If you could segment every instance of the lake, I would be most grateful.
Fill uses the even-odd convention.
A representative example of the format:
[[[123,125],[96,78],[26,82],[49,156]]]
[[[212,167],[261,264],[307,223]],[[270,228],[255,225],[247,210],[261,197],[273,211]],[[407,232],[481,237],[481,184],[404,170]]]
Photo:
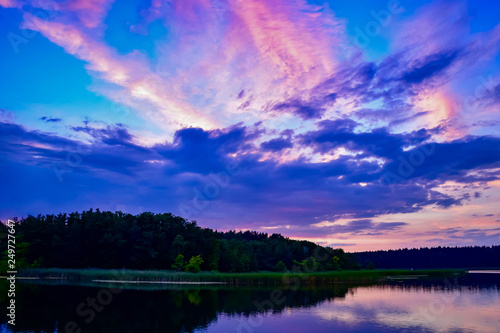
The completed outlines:
[[[4,316],[0,332],[121,332],[236,332],[240,333],[261,332],[316,332],[500,332],[500,274],[475,273],[464,276],[435,279],[395,279],[376,285],[357,285],[339,284],[327,286],[312,286],[291,290],[249,287],[205,286],[150,286],[130,285],[76,286],[62,285],[57,281],[42,284],[36,281],[18,283],[16,297],[16,327],[7,326]],[[1,283],[0,305],[4,310],[7,305],[5,279]]]

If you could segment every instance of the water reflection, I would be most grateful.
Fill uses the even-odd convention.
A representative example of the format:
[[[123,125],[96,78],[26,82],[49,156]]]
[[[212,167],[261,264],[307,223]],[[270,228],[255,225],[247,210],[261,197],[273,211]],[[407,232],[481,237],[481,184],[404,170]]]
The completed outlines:
[[[84,332],[191,332],[197,328],[203,328],[216,319],[218,313],[232,314],[245,314],[270,310],[266,302],[274,290],[271,289],[212,287],[201,289],[180,286],[165,290],[124,290],[114,294],[110,302],[97,308],[95,318],[89,323],[84,322],[92,317],[88,313],[91,308],[89,301],[105,294],[101,292],[109,288],[24,284],[20,284],[17,295],[17,320],[14,332],[32,331],[37,332],[54,332],[56,328],[61,332],[65,331],[67,323],[74,322]],[[323,301],[344,297],[349,290],[348,286],[337,286],[328,288],[311,288],[294,291],[288,290],[281,291],[280,299],[284,302],[273,304],[272,312],[278,313],[285,308],[306,308]],[[1,307],[7,306],[6,299],[0,299]],[[82,317],[77,314],[78,308],[80,313],[86,313]],[[257,308],[264,304],[262,310]],[[1,294],[6,295],[2,289]]]
[[[211,286],[199,289],[188,286],[177,286],[154,290],[150,285],[147,290],[119,290],[115,293],[105,292],[110,286],[98,287],[22,284],[18,286],[16,328],[11,331],[2,326],[0,332],[65,332],[66,324],[75,322],[75,332],[133,332],[363,332],[500,332],[500,304],[499,277],[475,275],[456,280],[393,281],[388,284],[365,286],[340,285],[304,288],[295,291],[258,288],[231,288],[220,286]],[[77,309],[83,303],[81,310],[88,310],[87,300],[99,298],[105,301],[90,323],[84,322],[91,317],[88,313],[84,316],[78,315]],[[6,302],[4,290],[0,290],[0,307],[5,308]],[[103,295],[113,295],[109,302]]]

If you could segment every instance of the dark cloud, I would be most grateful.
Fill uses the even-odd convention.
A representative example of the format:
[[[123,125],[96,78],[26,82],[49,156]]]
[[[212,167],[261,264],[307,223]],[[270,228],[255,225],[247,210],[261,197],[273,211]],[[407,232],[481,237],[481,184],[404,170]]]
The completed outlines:
[[[500,167],[500,138],[484,136],[486,137],[468,137],[450,142],[446,143],[434,143],[431,145],[421,145],[403,153],[386,166],[386,171],[403,180],[421,177],[429,180],[438,180],[442,182],[449,180],[466,183],[477,181],[486,181],[498,179],[498,173],[479,173],[473,176],[467,173],[471,170],[475,170],[479,171]]]
[[[275,152],[280,151],[287,148],[292,148],[293,146],[293,142],[292,144],[291,139],[285,138],[286,139],[280,138],[276,139],[274,139],[261,143],[261,148],[264,150],[269,151],[273,151]]]
[[[293,147],[292,138],[293,134],[293,130],[286,130],[281,132],[281,137],[277,138],[261,143],[260,147],[265,151],[270,151],[277,152],[287,148],[291,148]]]
[[[139,169],[145,165],[144,161],[158,156],[155,152],[128,142],[131,137],[123,126],[109,126],[105,129],[96,130],[88,127],[81,130],[90,134],[93,140],[89,142],[82,142],[70,139],[66,139],[50,133],[35,131],[29,131],[21,126],[13,124],[0,123],[1,131],[0,142],[5,142],[2,146],[7,158],[17,161],[24,161],[30,164],[37,165],[54,169],[54,165],[60,169],[70,170],[74,172],[92,172],[102,171],[128,175],[133,175],[133,168]]]
[[[397,119],[390,121],[389,126],[389,127],[399,125],[407,122],[412,121],[420,117],[430,114],[430,112],[428,111],[421,111],[423,112],[418,112],[409,116],[398,119]]]
[[[241,90],[237,97],[237,99],[242,99],[245,95],[245,90]]]
[[[54,122],[55,123],[60,122],[63,120],[60,118],[55,118],[43,116],[39,119],[41,120],[48,123]]]
[[[360,123],[350,119],[337,119],[335,120],[325,120],[318,123],[319,127],[334,132],[353,132],[353,131],[356,127],[360,125]]]
[[[340,98],[351,100],[353,105],[358,109],[352,113],[360,119],[376,121],[381,120],[387,121],[392,126],[411,121],[429,113],[425,111],[414,112],[413,105],[402,102],[413,96],[421,89],[425,89],[427,79],[438,77],[459,58],[460,50],[442,51],[421,59],[413,59],[405,51],[389,56],[378,65],[372,62],[360,62],[341,65],[335,74],[313,88],[308,99],[300,98],[289,98],[288,100],[276,102],[268,107],[268,111],[291,113],[305,120],[314,119],[322,119],[328,107],[332,106]],[[363,103],[377,101],[382,102],[383,108],[376,110],[362,108]],[[439,81],[433,80],[432,85],[439,85]]]
[[[380,157],[395,157],[403,152],[402,149],[407,146],[418,144],[430,138],[431,134],[428,130],[424,129],[407,134],[390,134],[387,128],[381,128],[375,129],[370,132],[355,133],[354,129],[358,124],[351,120],[337,120],[335,121],[323,121],[319,123],[320,129],[316,131],[310,131],[300,136],[301,143],[306,146],[312,146],[318,151],[323,152],[327,152],[339,147],[343,147],[349,150],[362,152],[366,154],[374,155]]]
[[[288,101],[280,103],[275,104],[271,109],[277,112],[288,112],[300,117],[305,120],[312,119],[318,119],[322,117],[326,109],[323,107],[323,103],[311,102],[307,102],[297,99],[293,99]]]
[[[120,145],[139,150],[144,150],[144,148],[140,146],[133,143],[134,138],[122,124],[107,125],[106,127],[102,128],[98,128],[90,126],[89,127],[88,123],[84,126],[78,126],[72,127],[72,131],[87,133],[93,140],[97,140],[104,144],[112,146]]]
[[[340,67],[335,75],[316,86],[312,91],[313,95],[314,107],[319,108],[328,105],[340,98],[349,98],[358,101],[369,101],[380,97],[381,92],[371,88],[377,84],[378,68],[376,64],[371,62],[364,62],[356,64],[350,64],[344,67]]]
[[[173,144],[156,145],[154,149],[165,158],[170,160],[177,166],[178,172],[194,172],[202,174],[207,174],[220,170],[224,170],[226,166],[230,161],[229,155],[249,148],[252,140],[260,136],[263,132],[255,131],[252,132],[249,128],[237,125],[223,130],[206,131],[199,128],[188,128],[177,131],[175,135]]]
[[[154,211],[171,211],[180,215],[179,204],[192,200],[196,192],[214,184],[214,175],[225,171],[230,164],[237,165],[240,170],[237,175],[227,176],[206,210],[195,216],[215,227],[233,228],[237,226],[287,224],[307,226],[319,220],[353,219],[352,223],[332,227],[333,231],[341,233],[378,234],[405,226],[404,222],[375,223],[371,219],[379,215],[417,212],[426,206],[435,205],[446,208],[474,198],[474,192],[453,197],[431,189],[448,179],[466,183],[486,179],[498,179],[500,175],[488,169],[497,166],[500,157],[498,139],[490,137],[471,137],[447,143],[436,143],[433,151],[401,181],[388,184],[379,181],[387,171],[398,173],[399,157],[412,162],[412,153],[424,147],[423,142],[431,135],[425,130],[408,133],[392,134],[384,128],[368,132],[358,132],[361,126],[351,119],[338,119],[319,122],[317,130],[297,135],[290,131],[279,132],[279,138],[269,140],[262,144],[265,149],[279,149],[294,141],[318,151],[327,151],[340,146],[360,152],[357,156],[347,155],[325,162],[311,161],[304,156],[283,163],[263,158],[253,143],[264,134],[259,124],[252,126],[237,125],[225,129],[208,131],[197,128],[187,128],[177,131],[174,140],[150,148],[138,146],[124,125],[110,125],[97,128],[89,126],[75,127],[76,132],[89,134],[89,142],[83,142],[62,138],[54,134],[28,130],[16,124],[0,123],[0,145],[5,182],[13,175],[19,178],[16,192],[31,191],[30,195],[44,197],[44,188],[53,188],[54,194],[60,189],[68,192],[66,196],[78,198],[78,204],[47,198],[43,212],[100,207],[113,210],[115,206],[138,207]],[[22,212],[27,210],[25,201],[6,200],[3,204]],[[62,175],[64,180],[60,183],[53,169],[54,165],[68,171]],[[41,186],[32,187],[34,176]],[[382,157],[382,163],[367,157]],[[475,171],[473,177],[467,173],[471,170]],[[26,172],[25,178],[18,173]]]
[[[474,213],[476,214],[472,214],[472,216],[477,217],[491,217],[495,215],[493,214],[480,214]]]
[[[402,75],[401,79],[409,83],[420,83],[426,79],[431,77],[440,73],[452,64],[457,58],[459,53],[455,50],[456,51],[438,53],[436,54],[430,55],[421,60],[417,61],[417,62],[410,71],[407,72]]]
[[[44,164],[44,162],[52,160],[53,158],[62,157],[61,150],[68,149],[76,149],[78,142],[39,131],[27,131],[21,126],[16,124],[0,122],[0,150],[5,160],[11,158],[17,161],[22,161],[39,164]],[[33,156],[39,156],[35,160]]]

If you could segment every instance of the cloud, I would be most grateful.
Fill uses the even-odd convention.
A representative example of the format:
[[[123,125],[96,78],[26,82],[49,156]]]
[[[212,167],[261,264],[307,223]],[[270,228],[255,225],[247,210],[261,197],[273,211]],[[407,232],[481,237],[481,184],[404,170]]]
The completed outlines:
[[[279,138],[275,139],[274,139],[261,143],[261,148],[264,150],[276,152],[280,151],[287,148],[292,148],[293,144],[290,139],[286,139]]]
[[[230,159],[229,155],[244,150],[252,139],[260,133],[254,133],[244,127],[235,126],[224,130],[210,131],[205,131],[199,128],[188,128],[177,131],[174,140],[172,144],[157,145],[154,149],[165,158],[173,161],[180,172],[194,172],[202,174],[206,174],[223,170]]]
[[[115,0],[74,0],[60,5],[62,10],[74,13],[79,19],[83,26],[87,28],[95,28],[104,23],[104,19],[111,7]]]
[[[369,219],[362,219],[360,220],[356,220],[350,221],[343,225],[334,225],[329,228],[328,232],[336,234],[344,234],[344,233],[356,235],[361,235],[365,234],[374,235],[381,234],[386,231],[393,231],[399,229],[404,226],[408,225],[408,223],[402,222],[381,222],[375,223]]]
[[[424,80],[438,74],[451,65],[452,62],[456,59],[458,55],[458,51],[451,51],[453,52],[448,52],[430,55],[426,57],[422,60],[420,64],[416,64],[411,70],[403,74],[401,79],[409,83],[420,83]]]
[[[277,76],[272,79],[285,78],[298,78],[303,77],[305,73],[313,72],[318,75],[322,73],[331,73],[336,66],[331,47],[335,43],[339,28],[332,18],[325,15],[321,11],[322,7],[314,7],[301,0],[284,1],[278,0],[264,2],[251,0],[246,2],[236,1],[230,1],[229,5],[234,14],[231,28],[238,32],[237,37],[248,43],[253,44],[261,55],[278,72],[270,73]],[[314,40],[319,43],[310,43]]]
[[[360,124],[350,119],[318,122],[318,130],[299,134],[289,131],[279,133],[280,137],[265,141],[266,133],[261,124],[247,126],[240,124],[219,130],[204,130],[200,128],[185,128],[177,131],[173,140],[149,147],[141,146],[125,125],[88,123],[71,127],[74,133],[81,135],[81,141],[63,138],[55,134],[29,130],[17,124],[1,123],[2,157],[14,168],[13,163],[23,163],[35,173],[46,174],[40,181],[50,187],[76,186],[78,195],[90,195],[102,187],[107,187],[108,199],[98,195],[103,207],[114,210],[113,205],[145,207],[154,211],[172,211],[180,215],[179,205],[192,199],[197,190],[203,192],[207,184],[213,183],[213,175],[225,171],[230,164],[238,165],[239,174],[230,177],[228,183],[210,203],[207,209],[192,217],[220,228],[233,228],[237,226],[282,225],[303,226],[302,235],[315,235],[308,226],[319,219],[332,221],[352,218],[351,222],[331,226],[328,232],[358,235],[378,235],[407,226],[405,222],[374,222],[372,218],[389,214],[417,212],[428,206],[438,206],[445,209],[473,199],[474,192],[453,196],[433,189],[438,185],[449,180],[466,183],[486,180],[479,172],[471,176],[470,171],[490,172],[500,160],[498,139],[489,137],[475,138],[471,137],[449,143],[435,143],[435,151],[403,181],[387,185],[379,181],[386,171],[397,172],[401,156],[409,161],[411,154],[421,148],[420,144],[430,136],[427,131],[393,134],[385,130],[358,132]],[[284,161],[264,158],[260,146],[272,151],[281,151],[292,142],[299,142],[304,147],[325,151],[341,146],[360,151],[358,155],[342,154],[328,161],[318,162],[303,156]],[[81,199],[80,209],[88,208],[96,199]],[[138,187],[141,195],[132,199],[131,193],[123,189]],[[59,184],[54,165],[65,171],[62,175],[63,181]],[[45,201],[46,209],[61,209]],[[30,185],[20,180],[19,187],[27,189]],[[500,175],[488,174],[488,180],[496,180]],[[227,222],[227,216],[240,216],[237,220]],[[415,147],[405,151],[403,147]]]
[[[91,138],[100,140],[103,143],[111,146],[116,145],[120,145],[125,146],[139,150],[147,150],[144,148],[139,146],[134,143],[134,136],[128,132],[127,128],[125,128],[122,124],[108,125],[103,128],[98,128],[90,126],[87,124],[84,126],[75,126],[70,129],[76,132],[82,132],[88,134]]]
[[[322,221],[333,221],[329,229],[339,234],[359,236],[379,235],[408,229],[406,222],[374,222],[390,214],[412,214],[429,207],[441,212],[488,199],[485,187],[494,187],[500,176],[500,138],[484,135],[485,127],[493,134],[499,122],[494,119],[500,86],[496,82],[478,97],[468,78],[490,71],[500,46],[500,25],[488,31],[471,33],[469,9],[463,2],[437,2],[420,6],[414,15],[394,19],[394,26],[387,32],[388,52],[376,59],[359,49],[342,61],[337,53],[346,38],[344,23],[326,5],[316,6],[301,0],[240,1],[234,0],[152,1],[145,9],[126,18],[135,23],[119,35],[123,41],[109,42],[115,23],[108,15],[114,2],[106,0],[77,0],[46,6],[47,17],[33,15],[40,2],[1,1],[1,6],[19,9],[23,17],[22,28],[36,30],[73,57],[82,60],[91,79],[90,91],[144,118],[145,126],[128,118],[112,122],[71,123],[73,117],[40,117],[45,123],[57,123],[57,133],[39,131],[14,123],[14,117],[2,114],[0,137],[4,179],[15,191],[2,207],[24,212],[34,208],[44,211],[83,209],[98,205],[105,210],[122,207],[179,213],[179,205],[214,185],[214,176],[224,172],[230,164],[240,169],[198,215],[208,225],[223,228],[288,225],[302,235],[321,236],[325,229],[312,230],[310,225]],[[468,91],[480,107],[466,111],[461,100]],[[161,40],[154,40],[153,25],[162,24],[166,33]],[[463,191],[445,191],[440,186],[449,183],[463,185]],[[471,230],[466,234],[476,240],[489,238],[494,230],[483,235]],[[139,40],[153,44],[151,55],[133,41]],[[30,200],[20,200],[24,191]],[[9,177],[18,177],[17,186]],[[119,44],[127,44],[127,53]],[[44,188],[50,189],[45,200]],[[56,174],[62,172],[62,183]]]
[[[133,141],[133,137],[121,126],[107,126],[101,129],[81,127],[75,130],[90,134],[90,144],[67,139],[52,134],[27,130],[16,124],[2,123],[2,147],[4,159],[18,163],[24,163],[38,169],[49,171],[46,180],[54,186],[58,178],[52,167],[67,171],[62,175],[65,182],[75,182],[88,185],[94,183],[115,183],[114,189],[139,184],[152,186],[139,201],[146,200],[151,195],[164,196],[163,191],[177,186],[168,196],[178,193],[179,197],[160,209],[176,210],[178,202],[192,197],[192,186],[201,185],[210,180],[210,174],[224,170],[229,163],[234,161],[242,168],[241,173],[231,181],[231,185],[226,191],[230,196],[221,196],[218,202],[214,202],[213,209],[217,210],[218,204],[226,205],[226,211],[233,210],[232,215],[243,208],[242,203],[255,209],[241,224],[267,215],[284,220],[295,220],[302,215],[308,221],[316,215],[331,215],[332,211],[319,201],[314,203],[309,197],[323,196],[324,200],[338,200],[338,193],[342,193],[341,200],[334,206],[340,209],[339,214],[355,214],[360,203],[350,200],[356,189],[347,187],[347,191],[340,190],[349,184],[343,181],[330,184],[324,182],[324,176],[364,173],[369,163],[360,164],[346,159],[320,165],[297,161],[279,165],[273,162],[259,162],[260,153],[240,154],[253,148],[251,143],[260,133],[252,129],[238,126],[221,131],[206,131],[199,129],[178,130],[175,141],[150,148],[138,147]],[[119,191],[109,200],[103,199],[103,205],[110,201],[127,200],[128,195]],[[368,211],[372,210],[376,202],[360,204]],[[251,195],[256,191],[261,191],[261,196]],[[148,202],[155,207],[156,199]],[[300,211],[289,210],[295,205]],[[19,184],[23,189],[27,184]]]
[[[434,180],[438,180],[441,182],[452,180],[466,183],[476,181],[485,181],[497,179],[498,176],[493,173],[480,173],[470,174],[469,171],[474,170],[479,171],[497,168],[500,164],[500,138],[484,136],[486,137],[468,137],[447,143],[436,143],[432,145],[432,152],[425,156],[425,153],[421,146],[402,153],[399,158],[394,160],[385,167],[387,171],[397,175],[403,174],[405,179],[410,179],[421,177],[429,181]],[[409,161],[413,158],[417,159],[417,154],[420,159],[416,164],[422,164],[414,167]]]
[[[372,154],[378,157],[388,157],[393,158],[402,153],[403,148],[423,142],[431,137],[431,132],[425,129],[418,130],[408,134],[391,134],[387,128],[380,128],[367,132],[356,133],[354,131],[358,124],[351,120],[336,120],[334,121],[326,120],[318,123],[320,129],[308,132],[300,136],[302,144],[315,147],[319,151],[326,152],[336,148],[343,147],[352,151],[359,151],[368,154]]]
[[[477,228],[465,229],[461,228],[449,234],[449,241],[454,241],[461,240],[466,241],[472,243],[488,244],[488,242],[492,242],[489,244],[494,244],[500,240],[500,228],[496,228],[476,229]]]
[[[47,123],[55,123],[60,122],[63,120],[60,118],[55,118],[43,116],[39,119]]]
[[[497,84],[498,80],[493,80],[490,75],[490,80],[486,80],[481,77],[482,91],[476,91],[474,97],[472,97],[472,104],[483,104],[486,106],[497,106],[500,102],[500,84]],[[486,121],[480,121],[476,122],[471,126],[482,126],[480,127],[494,126],[498,125],[499,121],[497,120],[490,120]]]
[[[416,119],[420,117],[426,116],[430,114],[430,112],[428,111],[421,111],[423,112],[418,112],[410,116],[394,120],[390,121],[389,125],[390,127],[405,123]]]
[[[306,103],[302,101],[298,100],[292,100],[285,102],[276,104],[272,108],[273,111],[282,112],[289,112],[305,120],[321,118],[326,109],[317,106],[312,103]]]
[[[355,243],[332,243],[325,245],[333,248],[335,248],[350,246],[354,246],[358,244]]]
[[[13,0],[0,0],[0,6],[1,6],[5,8],[19,8],[22,6],[22,2],[21,1]]]

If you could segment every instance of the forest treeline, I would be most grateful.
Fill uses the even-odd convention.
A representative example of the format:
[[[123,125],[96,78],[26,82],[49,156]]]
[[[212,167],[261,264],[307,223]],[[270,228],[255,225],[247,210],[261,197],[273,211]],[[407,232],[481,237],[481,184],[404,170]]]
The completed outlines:
[[[363,266],[391,269],[392,268],[488,268],[500,268],[500,245],[495,246],[480,246],[458,247],[443,247],[411,249],[403,249],[383,251],[374,251],[354,253],[357,261]]]
[[[347,253],[342,250],[323,247],[308,241],[293,240],[278,234],[259,233],[254,231],[229,231],[225,232],[199,227],[197,223],[169,213],[157,214],[146,212],[138,215],[96,210],[65,214],[29,216],[16,222],[16,251],[15,258],[17,268],[35,267],[48,268],[112,268],[172,270],[196,272],[201,270],[206,271],[234,272],[303,270],[310,271],[354,270],[362,268],[372,269],[411,268],[461,268],[500,267],[500,246],[444,247]],[[15,257],[7,249],[7,228],[0,222],[0,271],[7,271],[7,260]]]
[[[150,269],[173,270],[196,272],[200,270],[225,272],[276,271],[295,270],[302,267],[318,271],[327,270],[360,269],[353,256],[340,249],[325,248],[308,241],[293,240],[278,234],[259,233],[254,231],[237,232],[233,231],[222,232],[206,228],[199,227],[197,223],[168,213],[158,214],[147,212],[137,215],[108,211],[90,210],[66,214],[29,216],[16,222],[16,240],[17,246],[16,261],[17,267],[102,268]],[[2,237],[2,264],[5,265],[10,255],[7,250],[6,238]],[[2,224],[2,233],[6,234],[6,227]]]

